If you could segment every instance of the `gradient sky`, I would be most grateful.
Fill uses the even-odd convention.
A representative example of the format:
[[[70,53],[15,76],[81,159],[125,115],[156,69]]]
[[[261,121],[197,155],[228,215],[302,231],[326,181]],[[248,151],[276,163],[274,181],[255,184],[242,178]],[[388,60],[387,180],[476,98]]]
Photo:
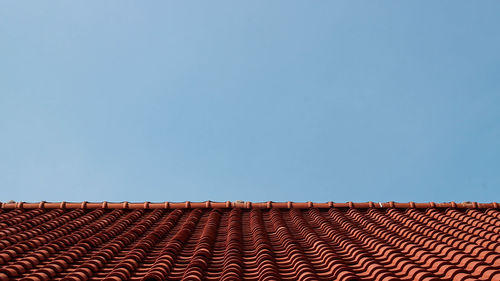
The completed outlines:
[[[104,1],[87,0],[83,1],[2,1],[0,14],[0,201],[103,201],[219,201],[234,200],[257,201],[452,201],[500,202],[500,1]]]

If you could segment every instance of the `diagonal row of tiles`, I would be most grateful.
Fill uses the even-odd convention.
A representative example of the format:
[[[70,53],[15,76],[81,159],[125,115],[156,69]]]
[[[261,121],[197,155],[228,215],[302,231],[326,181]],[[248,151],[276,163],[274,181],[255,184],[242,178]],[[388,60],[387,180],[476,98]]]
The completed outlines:
[[[133,210],[121,209],[68,210],[35,208],[31,209],[0,209],[0,281],[44,281],[48,280],[79,281],[90,280],[109,281],[132,280],[136,281],[171,280],[375,280],[385,281],[408,280],[500,280],[500,212],[495,209],[400,209],[396,208],[378,209],[371,208],[365,209],[314,208],[304,209],[253,209],[223,208]]]

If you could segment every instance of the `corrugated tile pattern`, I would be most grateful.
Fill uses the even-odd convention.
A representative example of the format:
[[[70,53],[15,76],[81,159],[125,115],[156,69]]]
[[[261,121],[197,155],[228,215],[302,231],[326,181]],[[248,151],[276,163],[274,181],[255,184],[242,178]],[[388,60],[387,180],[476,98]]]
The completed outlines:
[[[243,202],[218,205],[203,203],[185,203],[181,206],[163,204],[162,208],[146,203],[135,205],[127,203],[65,203],[4,203],[0,209],[0,281],[44,281],[48,280],[73,281],[93,280],[97,281],[206,280],[354,280],[378,281],[419,280],[425,281],[440,280],[500,280],[500,212],[497,204],[457,203],[436,204],[432,203],[344,203],[340,205],[321,203],[256,203]]]

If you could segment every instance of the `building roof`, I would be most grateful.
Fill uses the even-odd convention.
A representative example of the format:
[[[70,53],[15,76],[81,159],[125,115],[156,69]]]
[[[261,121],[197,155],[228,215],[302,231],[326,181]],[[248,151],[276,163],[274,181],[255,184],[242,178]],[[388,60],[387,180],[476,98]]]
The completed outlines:
[[[500,212],[498,203],[453,202],[445,203],[380,203],[368,202],[364,203],[262,202],[187,202],[178,203],[80,202],[0,203],[0,280],[44,281],[49,280],[80,281],[86,280],[107,281],[131,280],[138,281],[167,280],[371,280],[382,281],[413,280],[433,281],[442,280],[500,280]]]

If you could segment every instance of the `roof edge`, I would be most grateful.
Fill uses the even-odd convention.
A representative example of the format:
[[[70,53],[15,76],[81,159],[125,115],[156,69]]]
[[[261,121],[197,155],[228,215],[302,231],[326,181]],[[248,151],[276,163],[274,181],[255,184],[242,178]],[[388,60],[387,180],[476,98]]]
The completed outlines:
[[[99,208],[110,209],[161,209],[220,208],[237,208],[250,209],[255,208],[259,209],[280,208],[296,208],[300,209],[311,208],[354,208],[358,209],[377,208],[399,208],[403,209],[412,208],[422,209],[431,208],[450,208],[473,209],[486,209],[491,208],[496,209],[500,209],[500,204],[496,202],[487,203],[469,202],[455,203],[457,202],[447,202],[439,203],[431,202],[419,203],[411,202],[403,203],[391,201],[387,202],[355,202],[337,203],[332,201],[323,203],[313,202],[274,202],[270,201],[264,202],[237,201],[215,202],[211,201],[195,202],[188,201],[182,202],[130,202],[126,201],[122,202],[89,202],[85,201],[81,202],[48,202],[42,201],[40,202],[0,202],[0,209],[34,209],[38,208],[49,209],[76,209],[80,208],[87,209],[95,209]]]

